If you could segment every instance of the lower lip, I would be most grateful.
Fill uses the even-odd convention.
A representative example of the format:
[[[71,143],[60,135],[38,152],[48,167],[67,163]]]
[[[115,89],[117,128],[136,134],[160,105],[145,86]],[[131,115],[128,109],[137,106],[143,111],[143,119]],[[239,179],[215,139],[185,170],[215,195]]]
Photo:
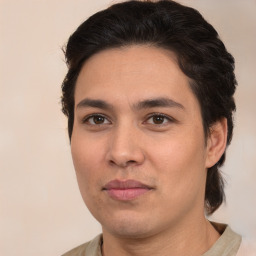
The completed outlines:
[[[128,189],[110,189],[106,190],[106,191],[110,197],[116,200],[125,201],[131,200],[135,199],[148,192],[151,189],[143,188],[132,188]]]

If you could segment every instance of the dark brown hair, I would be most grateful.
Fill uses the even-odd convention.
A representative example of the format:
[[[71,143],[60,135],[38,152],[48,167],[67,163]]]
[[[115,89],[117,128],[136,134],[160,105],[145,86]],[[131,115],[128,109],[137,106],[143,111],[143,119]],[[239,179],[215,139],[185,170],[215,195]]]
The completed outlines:
[[[129,1],[112,5],[108,8],[93,15],[79,26],[69,39],[65,51],[66,60],[68,67],[68,71],[62,85],[62,111],[68,118],[68,132],[71,140],[74,118],[74,93],[77,77],[85,61],[94,54],[106,49],[138,44],[145,44],[170,50],[176,54],[179,66],[185,75],[189,77],[191,81],[190,86],[200,104],[204,130],[207,137],[213,124],[222,118],[226,118],[228,125],[227,146],[231,142],[233,127],[233,113],[235,109],[235,104],[233,96],[236,88],[236,81],[234,73],[234,59],[227,51],[217,32],[201,15],[197,10],[184,6],[173,1],[164,0],[162,1]],[[222,203],[225,198],[224,189],[224,183],[219,168],[225,161],[225,151],[219,161],[212,167],[208,169],[205,196],[205,209],[208,214],[212,214]]]

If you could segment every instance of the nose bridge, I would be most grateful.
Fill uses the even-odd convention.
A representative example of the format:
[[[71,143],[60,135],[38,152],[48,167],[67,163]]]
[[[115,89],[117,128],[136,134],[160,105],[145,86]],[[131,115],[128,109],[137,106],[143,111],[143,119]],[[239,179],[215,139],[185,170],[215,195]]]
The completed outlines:
[[[118,125],[114,128],[111,136],[110,141],[108,156],[108,160],[112,163],[116,164],[116,165],[124,167],[128,165],[141,164],[144,160],[144,156],[141,143],[139,137],[139,128],[134,125],[130,122],[123,122]]]

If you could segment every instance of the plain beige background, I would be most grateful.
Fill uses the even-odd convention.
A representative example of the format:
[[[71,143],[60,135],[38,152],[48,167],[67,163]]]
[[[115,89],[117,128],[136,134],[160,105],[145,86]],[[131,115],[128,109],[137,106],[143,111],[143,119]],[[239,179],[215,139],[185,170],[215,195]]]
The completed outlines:
[[[100,227],[90,214],[84,205],[77,186],[71,158],[65,118],[61,113],[60,98],[60,89],[66,70],[61,49],[68,37],[80,23],[93,13],[106,7],[112,2],[108,0],[75,0],[0,0],[0,256],[53,256],[58,255],[90,239],[100,232]],[[244,236],[251,245],[256,242],[256,167],[256,100],[256,0],[180,0],[180,1],[198,9],[215,26],[229,51],[235,56],[237,80],[239,84],[236,95],[237,109],[233,142],[228,150],[227,161],[223,171],[227,184],[226,188],[227,204],[215,213],[212,219],[231,224],[232,228]]]

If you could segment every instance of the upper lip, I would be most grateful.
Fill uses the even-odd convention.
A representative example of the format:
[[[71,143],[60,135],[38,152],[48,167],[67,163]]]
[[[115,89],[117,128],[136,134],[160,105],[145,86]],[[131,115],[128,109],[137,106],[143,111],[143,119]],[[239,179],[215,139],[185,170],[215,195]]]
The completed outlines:
[[[123,180],[114,179],[116,180],[112,180],[105,185],[104,184],[103,190],[116,189],[124,190],[125,189],[140,188],[151,189],[153,188],[148,185],[144,184],[138,181],[130,179],[121,181]]]

